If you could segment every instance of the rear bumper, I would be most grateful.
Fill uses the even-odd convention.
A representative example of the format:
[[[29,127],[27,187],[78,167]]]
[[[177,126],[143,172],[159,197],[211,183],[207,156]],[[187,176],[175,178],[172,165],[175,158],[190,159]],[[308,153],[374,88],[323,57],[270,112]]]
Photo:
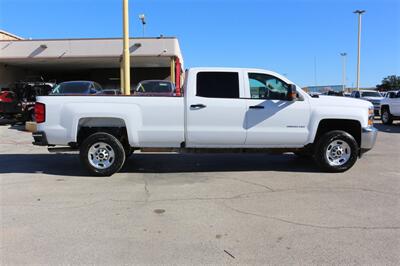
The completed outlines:
[[[42,146],[48,146],[48,143],[47,138],[45,132],[40,131],[32,133],[32,136],[34,140],[33,145]]]
[[[376,141],[378,130],[372,126],[361,129],[363,130],[362,131],[361,142],[361,147],[360,152],[361,154],[366,152],[370,150],[374,147]]]

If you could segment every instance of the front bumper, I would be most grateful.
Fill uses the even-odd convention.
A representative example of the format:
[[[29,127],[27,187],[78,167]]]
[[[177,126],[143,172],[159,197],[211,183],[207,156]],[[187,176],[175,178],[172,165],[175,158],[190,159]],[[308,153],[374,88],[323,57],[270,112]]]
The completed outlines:
[[[48,143],[47,138],[45,132],[41,131],[36,132],[32,133],[32,136],[34,140],[35,141],[31,143],[34,145],[41,146],[48,146]]]
[[[361,154],[366,152],[370,150],[374,147],[376,140],[378,131],[375,127],[371,126],[362,129],[361,143],[361,147],[360,152]]]

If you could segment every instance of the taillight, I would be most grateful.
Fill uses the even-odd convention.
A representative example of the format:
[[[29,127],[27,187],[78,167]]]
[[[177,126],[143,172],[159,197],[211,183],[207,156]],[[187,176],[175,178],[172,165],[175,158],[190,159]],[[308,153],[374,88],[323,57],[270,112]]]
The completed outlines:
[[[41,123],[45,122],[45,104],[37,102],[35,104],[35,119],[37,123]]]

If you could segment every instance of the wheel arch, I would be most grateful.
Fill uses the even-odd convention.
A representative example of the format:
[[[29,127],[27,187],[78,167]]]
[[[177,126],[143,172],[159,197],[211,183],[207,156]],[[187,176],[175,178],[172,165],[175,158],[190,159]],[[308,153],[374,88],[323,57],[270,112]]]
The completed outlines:
[[[127,125],[124,119],[116,117],[83,117],[78,120],[76,131],[76,142],[78,146],[89,136],[95,133],[99,132],[103,132],[108,133],[112,135],[118,139],[124,145],[129,145],[129,139],[130,135],[127,129]]]
[[[384,104],[382,105],[381,105],[380,109],[381,111],[387,108],[389,111],[390,113],[390,105],[388,104]]]
[[[362,127],[360,121],[356,120],[348,119],[323,119],[319,121],[319,122],[315,136],[312,143],[316,143],[321,136],[328,132],[335,130],[341,130],[346,132],[353,136],[357,143],[358,143],[359,147],[361,146],[361,141]]]

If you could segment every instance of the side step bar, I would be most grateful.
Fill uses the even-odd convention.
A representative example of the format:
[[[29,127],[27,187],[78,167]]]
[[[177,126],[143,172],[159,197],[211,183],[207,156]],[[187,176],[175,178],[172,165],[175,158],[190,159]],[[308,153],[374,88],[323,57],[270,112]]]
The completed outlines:
[[[49,147],[48,150],[50,153],[60,153],[75,152],[79,150],[74,148],[68,147]]]

